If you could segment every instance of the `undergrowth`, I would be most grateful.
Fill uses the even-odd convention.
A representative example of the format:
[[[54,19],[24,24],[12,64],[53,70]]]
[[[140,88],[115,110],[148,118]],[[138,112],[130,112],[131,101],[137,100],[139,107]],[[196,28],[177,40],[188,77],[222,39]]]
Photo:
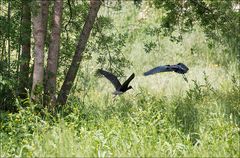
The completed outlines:
[[[238,98],[239,92],[239,86],[234,78],[230,87],[226,92],[221,89],[213,89],[206,79],[205,84],[198,84],[195,80],[193,87],[186,92],[186,95],[180,96],[176,96],[174,99],[168,100],[161,96],[156,96],[149,93],[146,89],[142,89],[140,94],[133,98],[126,96],[121,96],[114,101],[110,99],[106,100],[105,96],[100,99],[91,98],[92,101],[82,103],[78,101],[71,101],[71,105],[59,110],[55,116],[45,111],[37,112],[36,106],[32,105],[30,107],[20,108],[18,113],[1,113],[1,156],[38,156],[42,157],[57,156],[97,156],[101,157],[116,156],[168,156],[172,157],[177,156],[208,156],[235,157],[239,156],[239,107],[240,103]]]

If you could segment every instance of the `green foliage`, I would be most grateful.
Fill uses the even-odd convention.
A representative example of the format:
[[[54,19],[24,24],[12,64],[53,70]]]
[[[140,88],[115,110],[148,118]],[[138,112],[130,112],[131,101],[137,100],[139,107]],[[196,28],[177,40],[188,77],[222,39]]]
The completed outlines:
[[[232,81],[232,86],[230,90],[228,90],[221,95],[223,96],[219,96],[219,98],[218,103],[222,105],[223,109],[223,110],[226,114],[226,118],[227,118],[233,121],[240,127],[240,110],[239,112],[240,107],[240,103],[239,96],[240,88],[239,81],[237,81],[235,76],[233,76]]]
[[[206,37],[201,28],[195,26],[192,33],[187,33],[175,30],[172,37],[166,37],[160,25],[168,22],[161,23],[161,12],[150,7],[146,14],[147,19],[137,20],[138,13],[142,13],[147,4],[146,0],[139,9],[127,2],[122,3],[120,9],[103,8],[91,35],[83,60],[67,104],[59,108],[54,114],[50,113],[40,105],[32,105],[27,98],[24,102],[25,107],[14,99],[14,103],[4,103],[4,105],[15,105],[18,109],[18,113],[11,113],[0,111],[0,132],[1,146],[1,157],[114,157],[239,157],[239,124],[240,120],[239,105],[239,74],[235,67],[238,63],[230,56],[224,55],[231,51],[223,46],[206,42]],[[84,22],[88,7],[88,1],[70,1],[72,5],[72,17],[68,5],[64,11],[64,28],[62,38],[61,58],[59,64],[58,85],[63,81],[65,71],[75,50],[75,41]],[[101,67],[109,69],[119,75],[125,70],[126,75],[135,71],[136,76],[131,83],[134,89],[123,95],[113,99],[111,95],[114,87],[104,78],[99,78],[94,75],[96,70]],[[147,77],[141,76],[144,71],[158,65],[176,63],[181,61],[186,63],[190,69],[186,76],[190,82],[186,83],[180,74],[166,73],[158,74]],[[16,81],[8,78],[9,72],[6,65],[0,66],[1,72],[0,87],[1,99],[12,95]],[[174,9],[176,3],[169,1],[168,5]],[[178,15],[172,15],[174,19]],[[124,67],[132,67],[128,70]],[[9,102],[12,99],[4,99]]]
[[[64,79],[65,76],[68,69],[66,69],[70,66],[72,58],[75,52],[77,40],[79,39],[80,32],[82,27],[83,27],[84,21],[88,12],[89,5],[87,1],[78,1],[74,2],[72,1],[68,1],[68,3],[64,3],[64,6],[62,20],[61,41],[59,58],[58,73],[58,77],[60,81]]]
[[[114,73],[122,75],[123,73],[123,68],[128,67],[130,66],[130,62],[126,58],[123,51],[126,45],[126,42],[128,35],[126,32],[120,33],[120,32],[116,30],[112,30],[113,26],[114,27],[113,21],[114,20],[109,17],[100,16],[97,20],[94,28],[93,33],[94,38],[90,41],[92,43],[87,47],[88,57],[91,53],[91,56],[95,56],[96,57],[96,61],[101,67],[105,67]]]
[[[11,80],[4,78],[0,73],[0,97],[1,95],[0,100],[0,110],[4,110],[13,112],[16,111],[16,106],[14,106],[15,102],[15,98],[13,86],[12,87],[13,83]]]
[[[6,39],[9,38],[10,38],[11,50],[15,50],[18,49],[19,45],[19,38],[20,32],[17,30],[20,30],[21,11],[20,6],[18,1],[15,3],[14,3],[7,1],[6,2],[2,1],[1,2],[1,7],[2,7],[0,15],[0,42],[1,46],[0,50],[4,50],[4,43],[1,42],[8,40]],[[7,8],[10,3],[11,10],[10,11],[11,14],[9,18],[11,19],[8,19],[8,8]]]
[[[15,92],[14,88],[15,89],[17,83],[16,82],[13,78],[13,77],[12,73],[8,71],[6,62],[1,62],[0,60],[0,97],[0,110],[4,110],[14,112],[16,111],[15,100],[16,100]]]
[[[145,89],[139,89],[140,93],[135,97],[122,96],[113,102],[109,95],[99,96],[87,96],[85,103],[73,100],[55,116],[53,116],[45,111],[43,115],[35,111],[35,106],[31,105],[31,107],[20,109],[19,113],[13,114],[1,114],[1,139],[5,142],[2,147],[1,156],[39,156],[44,157],[52,156],[56,157],[75,156],[131,156],[202,156],[237,156],[238,152],[238,128],[231,117],[226,118],[224,108],[218,97],[226,97],[223,99],[230,100],[231,96],[227,96],[219,89],[215,91],[216,94],[206,89],[207,83],[203,86],[197,85],[189,90],[187,95],[182,96],[178,96],[173,100],[164,99],[163,96],[154,96]],[[233,106],[238,106],[238,104],[230,104]],[[229,91],[234,91],[233,86]]]
[[[235,59],[237,57],[239,50],[240,31],[239,30],[239,19],[240,17],[239,10],[235,8],[239,5],[237,1],[205,1],[203,0],[199,1],[191,0],[187,1],[163,0],[154,0],[153,3],[156,8],[163,8],[164,15],[161,24],[163,30],[166,35],[173,34],[174,30],[178,30],[182,33],[190,30],[191,31],[194,25],[199,24],[204,28],[204,31],[209,39],[213,39],[226,46],[231,49],[231,53],[235,55]]]
[[[6,17],[2,16],[0,16],[0,30],[1,36],[4,36],[2,37],[6,36],[7,31],[8,27],[6,27],[7,23],[7,21]]]
[[[148,53],[153,49],[156,47],[156,43],[150,41],[150,42],[145,44],[144,47],[145,52]]]
[[[34,148],[33,143],[34,142],[30,143],[31,141],[34,137],[36,133],[40,134],[46,132],[50,127],[49,122],[44,121],[44,119],[40,117],[40,113],[39,115],[35,110],[35,106],[27,107],[28,108],[23,108],[22,109],[20,105],[18,105],[19,108],[18,113],[12,114],[14,113],[5,113],[1,112],[0,117],[1,115],[1,140],[5,140],[5,144],[1,144],[1,149],[4,150],[8,150],[8,153],[1,153],[1,156],[32,156],[31,150],[35,149]],[[47,115],[47,113],[45,110],[45,115]]]
[[[199,143],[199,138],[200,140],[199,134],[199,130],[201,114],[200,111],[201,111],[201,107],[199,107],[199,105],[204,104],[206,100],[211,100],[213,95],[215,94],[215,92],[213,88],[209,82],[208,78],[204,72],[204,77],[205,83],[201,85],[199,85],[196,80],[195,82],[193,79],[194,86],[186,92],[186,97],[178,99],[174,103],[176,107],[175,111],[175,124],[187,135],[189,135],[190,139],[193,143],[194,144]]]
[[[98,64],[112,71],[122,75],[124,67],[129,67],[130,63],[125,57],[122,51],[125,46],[127,35],[126,33],[121,33],[116,30],[112,31],[114,27],[113,22],[112,24],[113,19],[109,16],[104,16],[100,15],[96,21],[86,48],[83,57],[84,61],[94,60]],[[77,2],[72,6],[64,12],[64,16],[63,22],[64,28],[62,36],[62,52],[60,56],[59,63],[60,70],[65,70],[70,64],[71,59],[75,50],[76,45],[75,44],[79,37],[79,28],[82,28],[85,21],[84,20],[88,12],[88,4],[85,0],[82,4]],[[61,79],[66,72],[59,71],[60,77]],[[81,13],[79,17],[79,12]],[[70,18],[66,17],[70,16]]]

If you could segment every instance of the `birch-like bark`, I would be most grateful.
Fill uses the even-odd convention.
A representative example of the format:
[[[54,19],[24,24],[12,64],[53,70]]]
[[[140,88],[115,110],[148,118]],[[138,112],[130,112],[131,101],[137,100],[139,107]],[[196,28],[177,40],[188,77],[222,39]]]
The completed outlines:
[[[46,15],[45,17],[44,14],[48,8],[48,0],[36,0],[35,2],[37,10],[37,13],[34,15],[33,20],[33,35],[35,43],[34,48],[34,62],[33,79],[31,95],[31,99],[37,102],[42,102],[43,83],[44,71],[44,41],[46,29],[46,21],[48,20]]]
[[[54,4],[53,22],[51,36],[49,49],[48,56],[46,72],[46,81],[44,89],[45,93],[44,98],[44,104],[47,105],[47,104],[50,105],[51,108],[54,108],[56,104],[56,96],[55,98],[56,92],[56,79],[58,63],[59,53],[60,43],[61,23],[62,13],[63,5],[63,1],[61,0],[56,0]]]

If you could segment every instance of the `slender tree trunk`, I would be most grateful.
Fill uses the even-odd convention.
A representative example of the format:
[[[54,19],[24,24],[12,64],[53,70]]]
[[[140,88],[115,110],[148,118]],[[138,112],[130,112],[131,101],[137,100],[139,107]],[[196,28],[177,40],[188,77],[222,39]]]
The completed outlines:
[[[10,35],[11,27],[11,0],[9,0],[8,3],[8,34],[7,32],[8,40],[8,52],[7,50],[8,54],[8,62],[7,60],[8,64],[8,71],[10,75],[11,68],[10,57],[11,53],[10,55],[11,51],[11,39]]]
[[[46,29],[44,25],[47,20],[47,16],[44,16],[45,10],[48,9],[48,0],[42,0],[40,1],[36,0],[35,3],[37,6],[37,13],[33,18],[33,35],[35,43],[34,48],[34,62],[33,79],[31,95],[31,99],[37,102],[42,102],[43,83],[44,71],[44,40]]]
[[[5,57],[6,47],[6,42],[4,41],[6,41],[5,37],[3,37],[3,41],[2,50],[1,61],[5,61]]]
[[[21,34],[21,41],[22,51],[20,59],[20,65],[19,88],[19,96],[23,99],[27,97],[27,93],[25,89],[26,88],[28,88],[29,76],[29,64],[31,56],[30,57],[31,41],[31,16],[30,5],[28,1],[22,0],[22,15]]]
[[[84,25],[81,33],[79,39],[74,56],[73,57],[72,62],[66,76],[63,84],[60,91],[59,95],[57,99],[57,103],[63,105],[66,103],[67,99],[71,89],[77,73],[82,57],[83,52],[85,49],[89,36],[96,18],[101,5],[101,1],[99,0],[91,0],[90,3],[90,7],[89,12]]]
[[[46,44],[47,29],[48,21],[49,3],[50,5],[51,1],[47,0],[41,0],[43,1],[42,6],[43,4],[42,17],[44,19],[43,22],[43,27],[45,31],[44,34],[44,40]],[[34,62],[32,66],[31,64],[30,71],[30,77],[28,87],[31,87],[33,84],[33,76],[34,66]],[[34,14],[34,9],[33,12]]]
[[[62,11],[63,5],[63,1],[61,0],[56,0],[54,4],[53,24],[52,29],[50,43],[48,56],[46,72],[46,80],[45,87],[44,103],[45,105],[49,104],[52,105],[49,107],[54,108],[56,104],[56,96],[55,98],[56,90],[56,79],[58,63],[59,50],[60,46],[60,41],[61,23]]]
[[[45,31],[44,34],[44,41],[46,41],[47,32],[48,18],[49,7],[49,3],[51,3],[51,1],[49,0],[41,0],[43,1],[42,6],[43,4],[42,17],[44,19],[43,22],[43,27]]]

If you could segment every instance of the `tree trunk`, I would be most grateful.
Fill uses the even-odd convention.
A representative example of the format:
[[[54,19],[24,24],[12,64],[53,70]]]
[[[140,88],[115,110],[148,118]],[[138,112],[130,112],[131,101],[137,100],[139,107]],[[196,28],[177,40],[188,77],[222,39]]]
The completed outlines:
[[[66,104],[67,98],[69,94],[76,76],[82,57],[83,52],[85,49],[89,36],[96,18],[101,5],[101,1],[99,0],[91,0],[90,3],[90,7],[89,12],[84,25],[81,33],[79,39],[74,56],[73,57],[72,62],[66,76],[63,84],[60,91],[59,95],[57,99],[57,103],[62,105]]]
[[[37,13],[33,18],[33,35],[35,43],[34,48],[34,62],[33,79],[31,95],[31,98],[33,101],[40,102],[42,101],[41,96],[42,98],[43,86],[44,66],[44,40],[46,29],[45,24],[48,19],[47,20],[47,16],[44,16],[44,14],[48,8],[48,0],[44,0],[40,1],[36,0],[35,2],[37,6]]]
[[[51,109],[52,108],[54,108],[56,103],[56,96],[55,98],[56,90],[56,78],[58,62],[59,51],[60,43],[60,39],[61,23],[62,11],[63,5],[63,1],[61,0],[56,0],[54,4],[53,24],[52,29],[50,43],[48,56],[46,72],[46,82],[44,92],[45,90],[44,99],[44,103],[45,105],[50,104]]]
[[[11,62],[10,58],[11,54],[11,34],[10,36],[11,28],[11,0],[9,0],[8,3],[8,16],[7,14],[8,18],[8,31],[7,35],[8,41],[8,49],[7,54],[8,52],[8,59],[7,57],[8,61],[7,59],[8,67],[8,71],[10,75],[11,71],[11,65],[10,60]]]
[[[42,15],[43,21],[43,27],[45,31],[44,34],[44,41],[46,41],[47,32],[48,18],[49,7],[49,3],[51,3],[51,1],[49,0],[41,0],[43,1],[42,5],[43,5]]]
[[[30,3],[26,2],[27,1],[22,0],[22,15],[21,34],[21,41],[22,51],[20,59],[20,69],[19,84],[19,97],[23,99],[27,97],[27,93],[25,89],[26,88],[28,88],[29,76],[29,64],[31,56],[30,57],[31,41],[31,18]]]

